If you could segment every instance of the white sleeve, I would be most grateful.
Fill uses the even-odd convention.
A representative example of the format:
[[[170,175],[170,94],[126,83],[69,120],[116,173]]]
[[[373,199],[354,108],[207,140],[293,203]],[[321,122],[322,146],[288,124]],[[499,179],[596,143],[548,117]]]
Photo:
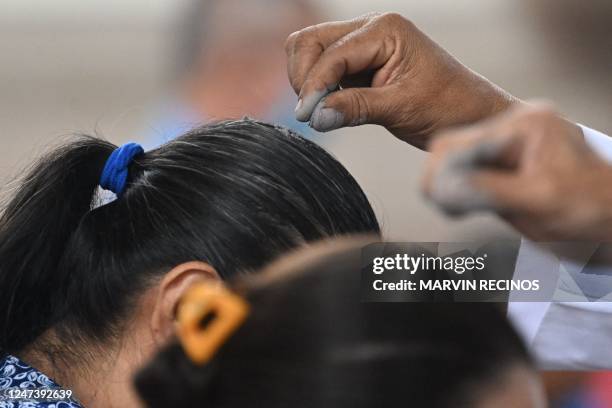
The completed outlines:
[[[612,354],[609,349],[612,338],[612,271],[601,265],[590,265],[588,261],[597,248],[597,244],[589,245],[590,249],[583,247],[580,259],[569,260],[542,249],[536,244],[523,238],[515,267],[514,280],[538,279],[543,283],[542,287],[554,287],[554,293],[544,296],[539,292],[534,292],[531,301],[516,301],[525,298],[520,292],[511,292],[508,307],[508,316],[534,356],[540,369],[549,370],[599,370],[612,368]],[[549,296],[552,301],[544,301]]]
[[[608,162],[612,164],[612,137],[611,137],[600,132],[580,124],[578,124],[583,132],[586,143],[601,157]]]
[[[508,314],[515,326],[526,342],[541,368],[546,369],[567,370],[612,368],[612,356],[610,352],[610,343],[612,339],[612,293],[595,301],[571,302],[515,302],[511,292]],[[589,271],[587,264],[574,265],[540,249],[528,240],[523,239],[515,268],[515,279],[532,278],[533,273],[553,284],[553,280],[558,280],[556,294],[569,281],[575,282],[579,287],[581,283],[587,284],[589,279],[600,279],[602,287],[606,286],[606,277],[612,276],[612,273],[604,274],[600,271]],[[587,144],[603,159],[612,164],[612,137],[579,124]],[[572,275],[567,271],[581,271]]]

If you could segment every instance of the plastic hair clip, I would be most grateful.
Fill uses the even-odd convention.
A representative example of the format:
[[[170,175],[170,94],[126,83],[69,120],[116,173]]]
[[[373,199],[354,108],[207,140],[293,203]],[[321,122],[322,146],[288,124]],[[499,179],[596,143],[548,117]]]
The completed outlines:
[[[179,336],[184,350],[189,358],[196,364],[203,364],[211,360],[218,350],[241,325],[249,313],[249,305],[243,298],[231,292],[220,284],[207,284],[203,283],[192,287],[187,293],[180,304],[178,316],[179,328]]]

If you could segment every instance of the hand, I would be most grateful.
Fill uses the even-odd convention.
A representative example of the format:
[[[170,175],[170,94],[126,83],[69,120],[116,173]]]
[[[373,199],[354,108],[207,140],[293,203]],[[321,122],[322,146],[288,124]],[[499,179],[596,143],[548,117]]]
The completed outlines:
[[[451,214],[462,214],[479,210],[489,210],[497,212],[519,231],[530,238],[542,241],[567,240],[592,241],[612,241],[612,168],[595,154],[587,145],[579,127],[561,118],[548,108],[540,106],[522,106],[479,124],[443,133],[434,139],[430,146],[431,151],[423,184],[425,194],[445,211]]]
[[[430,135],[437,130],[451,125],[472,123],[506,109],[517,100],[493,84],[464,66],[403,17],[393,13],[370,14],[348,21],[323,23],[293,33],[286,42],[289,81],[299,97],[295,115],[299,121],[310,121],[310,125],[317,130],[326,131],[345,126],[353,126],[367,123],[383,125],[397,137],[423,149]]]

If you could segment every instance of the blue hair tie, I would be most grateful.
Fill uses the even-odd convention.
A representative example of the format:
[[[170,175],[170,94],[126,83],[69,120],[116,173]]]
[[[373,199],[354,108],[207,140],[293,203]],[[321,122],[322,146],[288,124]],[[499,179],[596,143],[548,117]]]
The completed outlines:
[[[104,189],[112,191],[117,196],[121,195],[125,188],[128,175],[128,168],[134,157],[144,153],[144,149],[138,143],[127,143],[113,151],[106,161],[100,180],[100,186]]]

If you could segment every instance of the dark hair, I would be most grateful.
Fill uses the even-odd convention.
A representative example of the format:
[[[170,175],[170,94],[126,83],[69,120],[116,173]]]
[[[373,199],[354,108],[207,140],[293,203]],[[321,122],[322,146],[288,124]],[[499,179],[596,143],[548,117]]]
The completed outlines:
[[[100,198],[98,183],[105,160],[117,146],[94,137],[83,137],[52,152],[35,164],[0,217],[0,349],[11,352],[23,349],[49,328],[66,328],[66,339],[106,339],[114,333],[135,299],[137,293],[172,267],[190,260],[209,262],[223,278],[254,270],[287,250],[322,237],[359,232],[379,232],[374,213],[360,187],[343,166],[319,146],[283,128],[247,119],[202,126],[156,149],[136,157],[130,166],[126,191],[115,201],[96,207]]]
[[[489,303],[366,303],[360,301],[360,248],[354,247],[331,252],[312,260],[284,260],[284,266],[272,266],[265,272],[235,286],[251,304],[251,311],[245,322],[207,365],[197,366],[190,362],[179,344],[175,343],[162,350],[138,373],[135,382],[138,391],[149,407],[179,406],[183,407],[240,408],[257,401],[257,405],[267,407],[390,407],[403,406],[426,407],[469,407],[491,386],[503,383],[504,376],[515,365],[532,366],[527,351],[497,305]]]

